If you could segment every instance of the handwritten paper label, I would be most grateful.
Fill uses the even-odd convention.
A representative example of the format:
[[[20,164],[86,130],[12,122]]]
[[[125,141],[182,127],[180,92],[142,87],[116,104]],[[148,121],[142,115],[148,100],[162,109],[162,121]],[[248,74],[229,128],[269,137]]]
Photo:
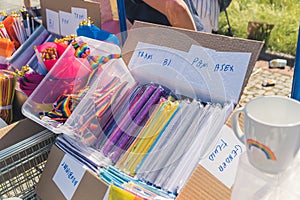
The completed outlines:
[[[83,165],[78,162],[68,154],[65,154],[65,155],[61,161],[53,177],[53,180],[65,197],[67,199],[71,199],[79,184],[86,170],[85,169]]]
[[[232,52],[219,52],[209,49],[205,49],[206,51],[215,62],[215,64],[207,67],[210,75],[216,76],[217,73],[219,78],[222,82],[219,87],[223,87],[225,91],[225,101],[232,101],[237,104],[240,94],[241,90],[245,77],[250,59],[252,53]],[[199,67],[200,69],[204,68],[203,62],[199,57],[199,50],[203,51],[203,47],[195,45],[192,45],[189,52],[189,58],[192,64]]]
[[[60,34],[59,16],[58,12],[56,12],[52,10],[46,8],[46,16],[47,30],[52,33],[56,34]]]
[[[155,82],[171,89],[176,89],[176,94],[182,94],[187,96],[194,97],[195,94],[193,86],[189,83],[194,80],[189,77],[191,73],[186,69],[190,65],[186,59],[187,53],[182,51],[162,46],[139,42],[133,54],[128,66],[130,70],[134,77],[138,82],[143,83]]]
[[[200,165],[201,165],[205,168],[225,185],[229,188],[231,188],[234,182],[238,166],[239,156],[246,150],[244,145],[237,139],[232,130],[228,126],[224,125],[221,130],[218,136],[219,138],[218,142],[214,146],[209,148],[213,150],[207,155],[207,157],[200,161]]]
[[[73,16],[73,19],[75,27],[75,32],[77,27],[78,27],[79,23],[83,21],[84,19],[87,20],[87,9],[83,8],[71,7],[71,12]]]
[[[175,67],[180,64],[183,63],[183,59],[186,57],[187,53],[185,52],[170,48],[163,46],[156,45],[140,42],[137,45],[129,64],[130,68],[133,69],[133,68],[138,67],[142,65],[152,63],[160,65],[164,67]]]
[[[195,61],[195,66],[188,59],[188,53],[174,49],[162,46],[139,42],[128,65],[131,71],[135,76],[137,71],[140,72],[137,76],[143,76],[142,80],[155,81],[176,90],[177,94],[185,95],[196,99],[200,98],[204,101],[217,102],[211,99],[218,99],[218,102],[225,102],[216,97],[222,97],[222,92],[214,91],[220,87],[211,86],[221,79],[207,73],[207,70],[199,70],[199,68],[208,68],[208,66],[214,66],[212,59],[206,59],[210,56],[203,49],[201,57],[205,59]]]
[[[73,15],[70,13],[62,11],[59,11],[60,25],[60,34],[63,36],[74,34],[76,34],[76,30],[75,26],[76,26],[73,19]]]

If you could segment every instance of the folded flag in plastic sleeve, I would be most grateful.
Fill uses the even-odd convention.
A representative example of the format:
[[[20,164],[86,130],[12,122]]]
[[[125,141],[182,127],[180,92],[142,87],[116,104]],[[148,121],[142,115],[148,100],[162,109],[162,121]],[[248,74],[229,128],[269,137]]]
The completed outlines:
[[[14,50],[14,43],[9,40],[10,39],[4,38],[0,38],[0,56],[5,57],[10,57],[12,54]]]

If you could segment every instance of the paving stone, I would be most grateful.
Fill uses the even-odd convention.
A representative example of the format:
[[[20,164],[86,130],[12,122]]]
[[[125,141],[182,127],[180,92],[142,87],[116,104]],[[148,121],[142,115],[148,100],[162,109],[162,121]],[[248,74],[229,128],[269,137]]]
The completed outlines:
[[[256,91],[257,96],[261,96],[266,92],[263,90],[260,90]]]
[[[280,84],[278,84],[277,82],[276,87],[279,89],[284,89],[285,87],[285,85],[283,84],[278,83]]]
[[[273,91],[275,94],[278,94],[280,90],[276,88],[274,88]]]
[[[267,92],[263,95],[267,96],[271,96],[276,94],[272,91],[268,92]]]
[[[245,88],[240,101],[240,105],[244,105],[248,102],[255,97],[260,96],[267,96],[274,95],[285,96],[289,96],[291,92],[292,82],[292,78],[291,74],[287,75],[288,74],[279,73],[282,71],[271,71],[265,66],[264,65],[260,70],[256,69],[252,71],[256,73],[250,77],[246,88]],[[264,80],[268,80],[268,79],[276,81],[275,86],[271,87],[263,87],[262,84]]]

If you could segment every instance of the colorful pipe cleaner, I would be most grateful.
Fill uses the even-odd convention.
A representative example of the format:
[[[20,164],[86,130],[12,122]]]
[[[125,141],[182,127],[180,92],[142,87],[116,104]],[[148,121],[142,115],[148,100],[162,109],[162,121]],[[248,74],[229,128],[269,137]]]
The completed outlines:
[[[95,69],[100,66],[101,66],[106,63],[112,59],[117,59],[122,57],[121,54],[111,54],[107,56],[94,56],[90,55],[90,49],[86,42],[77,41],[75,38],[72,43],[72,45],[75,50],[75,56],[78,58],[87,58],[88,61],[92,68]]]
[[[72,113],[76,106],[85,95],[89,89],[91,82],[98,71],[100,67],[101,67],[112,59],[116,59],[121,58],[121,54],[112,54],[105,56],[94,56],[90,55],[90,48],[86,42],[78,41],[75,37],[71,44],[75,50],[74,56],[78,58],[87,59],[93,70],[91,72],[84,87],[76,93],[72,94],[61,94],[53,104],[53,109],[49,112],[40,112],[40,118],[47,116],[56,121],[65,122]],[[107,108],[109,104],[115,97],[113,96],[105,100],[108,100],[104,102],[97,107],[97,115],[101,115],[102,111]],[[126,85],[122,85],[120,87],[122,88]],[[118,94],[118,92],[115,93]],[[98,100],[101,101],[101,99]]]

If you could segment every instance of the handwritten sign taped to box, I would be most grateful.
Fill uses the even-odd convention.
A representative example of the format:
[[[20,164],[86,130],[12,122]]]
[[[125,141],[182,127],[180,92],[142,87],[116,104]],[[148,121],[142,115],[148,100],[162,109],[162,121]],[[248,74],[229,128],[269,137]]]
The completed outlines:
[[[94,21],[94,25],[101,28],[101,19],[100,4],[96,2],[80,0],[66,0],[62,1],[58,0],[42,0],[40,1],[42,12],[42,18],[43,24],[47,29],[48,31],[56,34],[61,35],[72,34],[70,33],[76,34],[75,29],[83,19],[87,19],[88,15]]]

